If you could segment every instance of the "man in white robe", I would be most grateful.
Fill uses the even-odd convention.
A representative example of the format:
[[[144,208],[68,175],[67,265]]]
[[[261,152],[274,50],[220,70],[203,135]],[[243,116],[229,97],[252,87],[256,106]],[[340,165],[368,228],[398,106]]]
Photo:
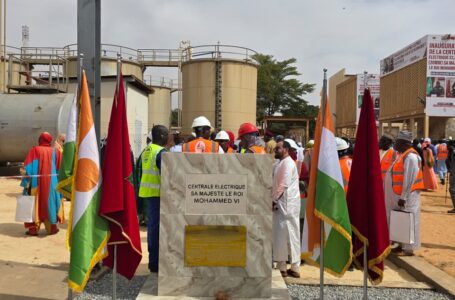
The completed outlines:
[[[420,248],[420,190],[411,191],[414,183],[420,170],[421,163],[421,159],[419,155],[412,152],[405,157],[404,162],[403,187],[401,195],[397,195],[393,190],[392,185],[392,173],[393,165],[386,174],[384,182],[386,203],[391,206],[393,210],[401,210],[413,213],[414,217],[414,244],[403,244],[394,251],[408,256],[413,255],[413,250]],[[401,131],[397,137],[395,147],[399,153],[403,153],[412,146],[412,134],[407,131]],[[388,214],[388,224],[390,217]],[[397,158],[394,163],[398,162]]]
[[[279,160],[274,164],[273,175],[273,187],[272,191],[273,209],[273,258],[283,277],[291,276],[296,278],[300,278],[300,237],[299,224],[300,204],[299,177],[295,163],[289,155],[289,151],[291,147],[289,143],[285,141],[279,141],[275,148],[275,158]],[[291,269],[287,270],[286,260],[290,259]]]

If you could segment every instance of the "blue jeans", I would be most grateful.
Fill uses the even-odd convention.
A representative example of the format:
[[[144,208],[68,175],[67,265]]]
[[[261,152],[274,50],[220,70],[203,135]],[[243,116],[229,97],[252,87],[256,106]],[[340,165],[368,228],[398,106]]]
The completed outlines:
[[[143,200],[148,201],[147,210],[148,217],[147,228],[147,240],[149,256],[149,262],[148,267],[151,272],[158,272],[159,252],[159,235],[160,213],[160,197],[150,197]]]
[[[441,181],[446,178],[447,168],[445,162],[445,160],[437,160],[436,163],[437,168],[437,172]]]

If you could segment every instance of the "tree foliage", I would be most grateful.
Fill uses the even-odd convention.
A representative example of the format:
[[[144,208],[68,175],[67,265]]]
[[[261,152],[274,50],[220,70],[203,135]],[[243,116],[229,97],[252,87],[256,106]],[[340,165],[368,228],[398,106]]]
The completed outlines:
[[[176,108],[171,111],[171,126],[176,127],[178,126],[178,116],[179,110],[180,109]]]
[[[253,57],[259,62],[258,75],[257,102],[257,119],[266,116],[271,116],[276,113],[280,113],[284,116],[296,116],[315,117],[317,114],[318,106],[309,105],[307,101],[303,99],[303,95],[310,93],[314,90],[314,84],[302,83],[296,77],[300,75],[295,65],[296,59],[292,58],[281,61],[275,60],[272,55],[257,54]]]

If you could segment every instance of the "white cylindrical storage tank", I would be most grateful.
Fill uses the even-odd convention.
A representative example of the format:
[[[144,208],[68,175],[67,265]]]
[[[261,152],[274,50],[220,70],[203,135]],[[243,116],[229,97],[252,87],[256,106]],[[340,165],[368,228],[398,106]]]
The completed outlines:
[[[129,75],[133,75],[142,81],[143,75],[142,66],[138,63],[133,61],[125,60],[122,63],[122,72],[124,76]],[[101,57],[101,68],[100,72],[102,77],[107,76],[117,76],[117,60],[115,59]],[[68,65],[65,70],[65,74],[69,77],[77,77],[78,64],[77,63],[76,57],[69,57],[68,60]]]
[[[17,60],[12,59],[11,64],[7,58],[7,60],[5,66],[6,69],[5,72],[0,72],[0,87],[2,90],[4,85],[5,86],[5,88],[4,92],[7,92],[7,85],[25,85],[25,76],[20,75],[20,72],[25,70],[25,67],[20,65],[22,64]],[[4,82],[3,84],[4,80],[6,74],[6,80],[5,85]],[[3,64],[3,59],[2,61],[1,59],[0,64]],[[10,73],[10,66],[11,68],[11,76],[9,75]],[[0,69],[1,71],[1,66]]]
[[[38,139],[41,132],[46,131],[50,133],[55,139],[59,133],[66,133],[69,111],[75,94],[0,94],[0,162],[19,162],[24,160],[29,149],[33,146],[38,145]]]
[[[232,130],[236,135],[240,125],[245,122],[256,124],[257,66],[256,62],[249,57],[256,52],[249,49],[240,47],[216,45],[213,52],[205,49],[210,46],[194,47],[187,51],[187,59],[182,65],[182,131],[187,134],[192,131],[191,126],[194,117],[205,116],[210,120],[212,127],[216,127],[216,105],[221,108],[218,117],[218,128],[224,130]],[[213,58],[198,58],[206,53],[210,53]]]
[[[148,128],[151,129],[155,125],[163,125],[168,128],[170,128],[171,108],[171,88],[162,86],[152,86],[154,92],[148,96]]]

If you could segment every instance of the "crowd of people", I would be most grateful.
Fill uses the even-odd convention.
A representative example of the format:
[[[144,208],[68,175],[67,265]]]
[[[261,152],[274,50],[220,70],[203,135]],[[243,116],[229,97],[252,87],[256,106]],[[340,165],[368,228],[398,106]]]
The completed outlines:
[[[273,260],[283,276],[300,277],[301,253],[300,249],[303,231],[307,192],[314,140],[310,140],[304,146],[297,142],[293,135],[286,136],[275,135],[267,129],[261,139],[259,129],[253,124],[245,123],[239,126],[236,139],[232,131],[214,131],[209,120],[204,115],[194,119],[192,126],[192,134],[185,138],[177,131],[170,133],[167,127],[160,125],[155,125],[147,136],[147,145],[135,162],[134,180],[136,187],[138,215],[140,223],[147,226],[147,240],[149,256],[149,271],[158,272],[158,250],[160,214],[160,192],[161,156],[165,152],[216,153],[248,153],[274,156],[272,199],[271,207],[273,211]],[[387,132],[379,140],[379,150],[388,224],[392,210],[403,210],[414,214],[415,239],[413,243],[397,245],[393,251],[401,255],[413,255],[413,251],[420,246],[420,191],[425,190],[434,190],[438,188],[438,184],[445,185],[447,173],[455,173],[455,144],[447,140],[443,140],[432,143],[431,139],[413,140],[412,134],[407,131],[400,131],[396,138]],[[48,234],[58,233],[57,223],[63,223],[61,196],[55,189],[57,177],[50,175],[58,173],[65,135],[60,135],[52,148],[52,136],[45,132],[39,136],[39,145],[31,149],[25,161],[24,178],[21,184],[24,188],[24,194],[35,195],[37,211],[35,221],[26,225],[28,235],[37,235],[41,224],[45,224]],[[348,191],[353,152],[355,144],[346,138],[336,137],[336,144],[345,193]],[[454,207],[447,213],[455,213],[455,179],[450,175],[450,193]],[[287,270],[287,260],[292,266]]]

